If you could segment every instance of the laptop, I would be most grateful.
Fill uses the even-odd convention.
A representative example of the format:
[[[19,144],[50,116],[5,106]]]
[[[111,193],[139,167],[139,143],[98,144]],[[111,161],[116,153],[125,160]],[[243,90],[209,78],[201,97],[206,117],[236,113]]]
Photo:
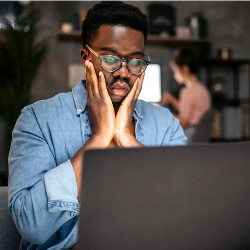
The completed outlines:
[[[154,147],[93,150],[87,151],[84,158],[81,200],[79,238],[79,249],[112,250],[123,250],[200,249],[250,249],[250,143],[226,143],[224,144],[214,144],[166,147]]]

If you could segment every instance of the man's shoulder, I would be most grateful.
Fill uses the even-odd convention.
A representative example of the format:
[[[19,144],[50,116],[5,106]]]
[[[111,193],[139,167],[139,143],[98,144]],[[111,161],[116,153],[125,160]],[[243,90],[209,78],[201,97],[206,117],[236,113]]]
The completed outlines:
[[[21,116],[29,114],[35,118],[37,120],[47,122],[45,121],[53,120],[57,117],[66,116],[71,113],[72,114],[76,114],[76,108],[73,97],[72,92],[64,92],[66,93],[61,93],[57,94],[54,96],[47,99],[39,100],[27,106],[26,106],[22,109]]]
[[[171,113],[168,108],[161,106],[160,105],[147,102],[146,102],[142,100],[138,100],[137,102],[137,106],[139,110],[143,113],[152,113],[152,112],[161,115],[159,114],[166,115],[171,115]]]
[[[47,99],[39,100],[30,105],[33,108],[37,110],[45,111],[51,109],[56,109],[65,105],[69,104],[73,102],[72,94],[71,90],[70,92],[61,93],[57,94],[54,96]]]
[[[139,115],[140,115],[147,121],[153,120],[158,123],[168,123],[170,119],[171,120],[173,119],[173,115],[172,114],[169,110],[168,108],[160,106],[156,104],[149,103],[142,100],[138,100],[137,105],[137,110],[139,111]]]
[[[168,108],[156,105],[139,100],[137,105],[141,112],[141,122],[140,127],[143,128],[144,137],[144,141],[145,145],[183,145],[186,141],[185,136],[181,127],[178,119],[172,114]]]
[[[80,101],[85,102],[81,99],[84,99],[84,92],[86,92],[83,86],[82,82],[79,82],[73,89],[67,92],[62,92],[57,94],[52,97],[46,99],[40,100],[37,101],[30,105],[34,108],[39,109],[46,109],[50,108],[52,109],[66,107],[71,107],[75,108],[76,103],[80,103]]]

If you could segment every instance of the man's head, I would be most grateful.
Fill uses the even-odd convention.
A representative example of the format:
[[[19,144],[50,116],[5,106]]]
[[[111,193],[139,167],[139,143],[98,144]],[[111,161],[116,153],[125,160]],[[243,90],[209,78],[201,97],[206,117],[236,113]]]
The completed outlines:
[[[105,25],[118,26],[128,27],[142,32],[144,36],[144,42],[146,43],[148,31],[148,21],[146,16],[136,7],[129,4],[124,3],[120,1],[104,1],[98,4],[97,4],[92,8],[88,11],[86,18],[82,24],[82,30],[81,35],[83,48],[86,48],[86,44],[91,45],[91,41],[98,35],[98,30],[101,25]]]
[[[185,78],[189,77],[191,75],[197,75],[198,71],[198,57],[197,53],[193,50],[188,48],[182,48],[178,50],[177,50],[174,55],[172,60],[171,61],[171,67],[174,72],[175,79],[176,79],[178,83],[183,83],[184,80],[185,82]]]
[[[88,11],[86,18],[82,25],[82,42],[83,48],[81,51],[81,59],[83,63],[87,60],[92,61],[97,74],[101,69],[104,74],[108,91],[113,103],[120,103],[130,91],[138,76],[134,70],[133,72],[133,64],[138,62],[143,63],[142,60],[147,60],[145,53],[145,46],[148,30],[148,22],[146,16],[137,8],[131,5],[120,2],[105,1],[98,4]],[[102,56],[110,55],[118,57],[125,60],[136,59],[136,61],[126,61],[122,62],[121,67],[113,72],[106,67],[98,56]],[[107,60],[113,61],[112,57]],[[120,62],[118,59],[118,67]]]

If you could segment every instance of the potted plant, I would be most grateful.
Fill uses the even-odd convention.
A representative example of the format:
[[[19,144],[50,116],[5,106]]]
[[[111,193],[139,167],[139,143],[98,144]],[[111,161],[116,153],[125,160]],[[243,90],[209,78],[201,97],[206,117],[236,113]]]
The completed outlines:
[[[20,5],[20,9],[12,22],[6,19],[4,15],[0,15],[1,21],[5,28],[0,29],[0,116],[6,121],[6,136],[5,140],[6,170],[7,172],[7,156],[9,149],[11,140],[11,136],[13,128],[22,108],[30,103],[31,99],[31,88],[39,66],[45,56],[48,46],[48,40],[47,38],[37,42],[37,37],[38,31],[37,26],[39,19],[38,10],[33,7],[32,3],[25,5]]]

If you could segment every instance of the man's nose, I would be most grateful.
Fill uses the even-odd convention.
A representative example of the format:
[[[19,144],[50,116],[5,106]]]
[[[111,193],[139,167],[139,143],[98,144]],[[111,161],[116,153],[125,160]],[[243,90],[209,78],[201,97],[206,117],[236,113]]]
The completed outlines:
[[[122,78],[128,78],[132,75],[131,74],[128,70],[127,66],[127,62],[122,62],[122,66],[116,71],[113,73],[114,77],[120,76]]]

